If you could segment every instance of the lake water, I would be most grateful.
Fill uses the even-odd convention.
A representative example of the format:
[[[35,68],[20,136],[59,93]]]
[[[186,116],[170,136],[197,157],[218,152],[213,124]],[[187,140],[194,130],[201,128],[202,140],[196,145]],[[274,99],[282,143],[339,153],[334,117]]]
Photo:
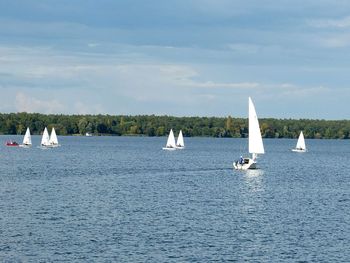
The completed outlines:
[[[62,147],[46,150],[35,147],[28,149],[4,147],[5,140],[12,138],[21,141],[22,137],[12,136],[0,136],[0,262],[237,262],[350,262],[350,140],[305,140],[310,152],[296,153],[289,151],[296,145],[296,140],[278,139],[264,140],[266,154],[259,158],[259,170],[243,172],[232,170],[232,161],[248,149],[244,139],[185,138],[186,150],[168,151],[161,150],[167,138],[117,137],[59,137]],[[40,136],[33,136],[34,146],[39,144]]]

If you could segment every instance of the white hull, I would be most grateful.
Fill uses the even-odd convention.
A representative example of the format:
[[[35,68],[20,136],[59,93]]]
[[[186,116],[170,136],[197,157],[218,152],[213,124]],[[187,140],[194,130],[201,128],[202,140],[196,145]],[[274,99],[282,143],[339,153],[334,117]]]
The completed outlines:
[[[176,146],[176,149],[185,149],[185,146]]]
[[[249,158],[245,158],[243,164],[240,164],[239,161],[237,161],[233,162],[233,167],[237,170],[243,170],[254,169],[258,168],[256,166],[256,161],[253,161],[255,160]]]
[[[173,151],[171,150],[175,150],[178,148],[170,147],[165,147],[161,148],[164,150],[168,150]]]
[[[305,152],[308,150],[304,149],[292,149],[293,152]]]
[[[44,145],[38,146],[38,148],[45,149],[54,148],[62,146],[59,144],[55,144],[57,145]]]
[[[19,147],[25,148],[29,148],[33,146],[32,145],[24,144],[20,144]]]
[[[62,146],[59,144],[52,144],[50,145],[49,145],[43,147],[54,148]]]

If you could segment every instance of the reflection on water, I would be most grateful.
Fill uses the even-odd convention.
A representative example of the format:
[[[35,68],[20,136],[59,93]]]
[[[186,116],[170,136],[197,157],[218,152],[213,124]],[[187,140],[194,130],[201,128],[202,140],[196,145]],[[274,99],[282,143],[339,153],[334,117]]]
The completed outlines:
[[[264,189],[264,171],[261,169],[256,169],[252,170],[249,170],[245,171],[245,175],[243,177],[248,188],[251,192],[256,192],[263,191]]]
[[[250,169],[246,171],[245,176],[246,177],[250,178],[252,177],[256,177],[263,176],[264,174],[264,170],[260,169]]]

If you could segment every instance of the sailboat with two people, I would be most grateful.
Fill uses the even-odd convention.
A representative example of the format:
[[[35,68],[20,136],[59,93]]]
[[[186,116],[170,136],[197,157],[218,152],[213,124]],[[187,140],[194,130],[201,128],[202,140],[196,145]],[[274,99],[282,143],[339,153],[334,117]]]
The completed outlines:
[[[292,150],[292,151],[297,152],[306,152],[307,150],[306,148],[304,136],[302,131],[301,131],[295,148],[293,149]]]
[[[58,143],[58,139],[55,131],[55,129],[53,126],[51,133],[49,141],[51,147],[58,147],[61,145]]]
[[[178,138],[176,144],[176,148],[179,149],[184,149],[185,147],[183,135],[182,130],[180,130]]]
[[[31,135],[29,127],[27,127],[26,132],[24,136],[22,144],[19,145],[20,147],[27,148],[31,147],[32,145]]]
[[[249,151],[252,155],[252,157],[245,158],[244,159],[242,155],[239,160],[233,162],[233,167],[238,170],[257,169],[257,158],[258,154],[263,154],[265,153],[261,134],[258,119],[254,105],[250,96],[248,100],[249,107],[248,112],[249,110],[249,122],[248,126],[249,132],[248,137]]]
[[[176,146],[175,137],[172,129],[171,128],[167,141],[166,146],[161,149],[166,150],[176,150],[177,147]]]

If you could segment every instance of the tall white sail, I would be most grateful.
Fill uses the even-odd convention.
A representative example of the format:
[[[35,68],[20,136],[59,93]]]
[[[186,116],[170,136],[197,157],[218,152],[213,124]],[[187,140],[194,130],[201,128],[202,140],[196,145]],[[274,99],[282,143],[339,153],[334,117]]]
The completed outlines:
[[[49,136],[46,126],[45,128],[42,136],[41,145],[44,146],[48,146],[50,145],[49,140]]]
[[[249,98],[249,153],[253,153],[253,160],[257,153],[258,154],[263,154],[265,153],[261,134],[258,120],[254,105],[250,97]]]
[[[56,133],[54,128],[52,128],[51,135],[49,141],[50,144],[53,145],[58,145],[58,141]]]
[[[178,147],[182,147],[186,146],[184,144],[184,140],[182,132],[182,130],[180,130],[176,145]]]
[[[28,145],[28,146],[32,145],[31,136],[30,132],[29,127],[28,127],[25,134],[23,141],[23,145]]]
[[[306,148],[304,136],[302,131],[301,131],[297,142],[296,149],[305,150]]]
[[[166,146],[168,148],[176,148],[176,146],[174,134],[172,129],[171,129],[169,134]]]

